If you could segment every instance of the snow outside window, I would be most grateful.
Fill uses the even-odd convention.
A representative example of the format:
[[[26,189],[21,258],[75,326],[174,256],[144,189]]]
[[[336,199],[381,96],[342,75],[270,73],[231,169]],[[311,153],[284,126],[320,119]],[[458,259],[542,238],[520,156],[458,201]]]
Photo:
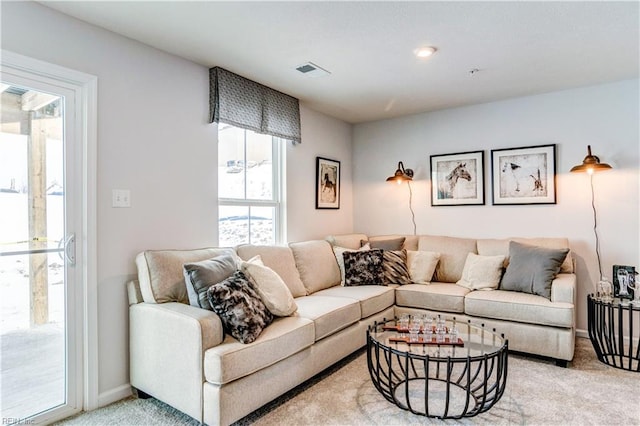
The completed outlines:
[[[278,138],[220,123],[218,138],[218,193],[219,201],[218,224],[219,246],[234,246],[239,244],[274,245],[282,242],[284,233],[282,221],[282,169],[284,153],[283,141]]]

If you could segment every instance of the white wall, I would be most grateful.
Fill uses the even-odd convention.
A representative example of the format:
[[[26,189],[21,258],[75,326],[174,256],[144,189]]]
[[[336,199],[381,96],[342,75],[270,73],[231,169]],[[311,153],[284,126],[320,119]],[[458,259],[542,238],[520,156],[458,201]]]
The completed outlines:
[[[129,390],[128,351],[128,307],[125,286],[127,281],[136,277],[135,254],[146,249],[203,247],[213,245],[217,240],[217,127],[207,123],[209,91],[207,68],[182,59],[69,17],[32,2],[2,2],[2,48],[24,55],[98,76],[98,172],[97,205],[98,221],[99,384],[100,402],[104,404],[126,395]],[[336,230],[351,231],[351,125],[302,107],[303,144],[287,148],[289,215],[288,219],[290,240],[321,237]],[[315,211],[314,196],[316,154],[343,161],[343,192],[342,207],[338,212]],[[132,207],[128,209],[111,209],[111,192],[113,188],[131,190]]]
[[[301,105],[302,144],[291,146],[287,149],[288,203],[287,207],[288,217],[288,241],[301,241],[311,239],[321,239],[330,234],[349,233],[353,230],[352,157],[351,141],[352,135],[352,125],[327,116],[305,107]],[[315,209],[315,176],[317,156],[340,161],[341,167],[340,210]]]
[[[586,329],[586,295],[594,290],[598,276],[588,175],[569,173],[571,167],[581,163],[589,143],[595,155],[615,168],[611,171],[595,174],[594,179],[603,271],[611,278],[612,264],[640,265],[639,240],[639,88],[638,79],[589,87],[355,125],[354,130],[354,215],[355,231],[369,234],[412,233],[407,188],[385,183],[385,178],[393,174],[398,161],[402,160],[406,167],[415,169],[413,206],[416,212],[417,233],[481,238],[519,236],[563,236],[569,238],[578,265],[578,329]],[[491,206],[490,149],[557,144],[557,205]],[[485,150],[485,176],[486,206],[430,206],[429,155]]]

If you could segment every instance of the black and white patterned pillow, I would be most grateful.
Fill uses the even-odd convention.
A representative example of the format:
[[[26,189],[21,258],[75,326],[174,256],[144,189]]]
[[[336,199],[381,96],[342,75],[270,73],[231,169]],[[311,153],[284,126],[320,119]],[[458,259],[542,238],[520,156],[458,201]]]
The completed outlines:
[[[256,340],[264,328],[268,326],[273,320],[273,314],[268,310],[244,273],[237,270],[233,275],[223,281],[212,286],[208,290],[209,301],[215,313],[220,317],[225,331],[242,343],[250,343]]]
[[[344,252],[343,256],[345,267],[345,286],[372,285],[384,285],[383,250],[375,249],[375,250]]]
[[[403,285],[413,283],[407,266],[407,251],[403,249],[404,250],[384,250],[383,255],[384,280],[385,284],[396,284]]]

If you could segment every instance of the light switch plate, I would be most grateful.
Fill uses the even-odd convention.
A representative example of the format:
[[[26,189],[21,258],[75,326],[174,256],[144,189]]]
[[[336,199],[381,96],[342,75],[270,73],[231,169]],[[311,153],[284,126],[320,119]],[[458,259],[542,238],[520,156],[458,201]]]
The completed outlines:
[[[112,208],[127,208],[131,207],[130,190],[114,189],[112,191]]]

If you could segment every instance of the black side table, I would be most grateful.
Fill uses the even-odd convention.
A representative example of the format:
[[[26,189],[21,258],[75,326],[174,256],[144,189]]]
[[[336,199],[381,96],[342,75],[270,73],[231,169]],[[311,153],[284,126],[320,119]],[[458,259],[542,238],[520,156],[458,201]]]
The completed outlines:
[[[640,306],[616,299],[610,302],[605,302],[596,298],[591,294],[587,296],[588,308],[588,330],[590,339],[599,360],[608,365],[618,368],[636,372],[640,372]]]

